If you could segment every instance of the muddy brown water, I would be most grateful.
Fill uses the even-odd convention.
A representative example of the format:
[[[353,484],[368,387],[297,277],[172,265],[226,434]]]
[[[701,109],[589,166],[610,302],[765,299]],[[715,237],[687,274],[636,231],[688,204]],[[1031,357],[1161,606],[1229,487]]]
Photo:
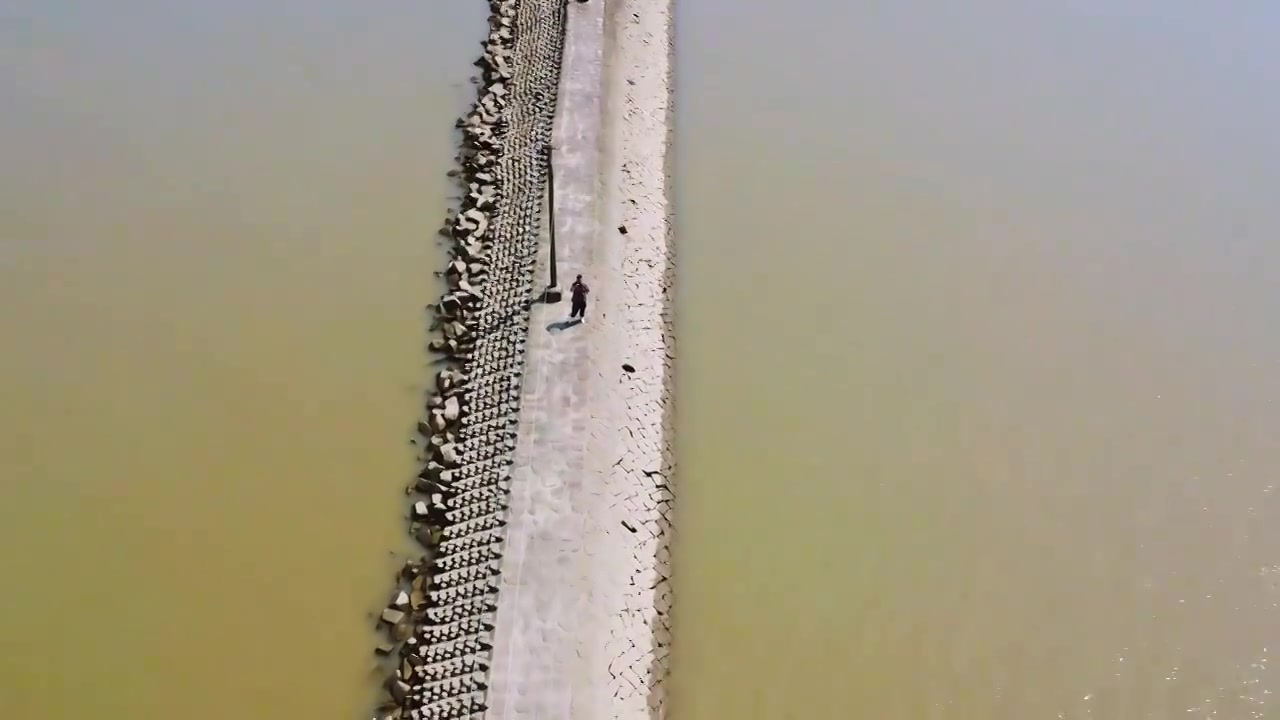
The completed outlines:
[[[676,546],[677,599],[674,711],[679,718],[1009,718],[1252,718],[1268,716],[1278,685],[1271,656],[1280,652],[1280,241],[1279,47],[1269,37],[1280,17],[1264,3],[808,3],[779,12],[776,2],[678,2],[679,377],[680,529]]]
[[[283,10],[256,3],[56,2],[0,4],[0,500],[0,718],[366,718],[373,693],[371,612],[384,603],[396,561],[389,551],[404,551],[402,489],[416,469],[410,438],[428,376],[423,309],[436,288],[431,273],[441,266],[433,234],[445,210],[453,119],[475,92],[466,82],[484,29],[484,3],[418,3],[381,7],[325,0]]]

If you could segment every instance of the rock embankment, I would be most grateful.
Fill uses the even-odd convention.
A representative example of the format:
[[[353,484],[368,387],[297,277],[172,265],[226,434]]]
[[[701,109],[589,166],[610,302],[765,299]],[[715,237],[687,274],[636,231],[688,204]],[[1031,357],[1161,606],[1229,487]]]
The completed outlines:
[[[430,349],[443,363],[418,430],[425,438],[426,464],[411,490],[410,529],[427,550],[422,558],[407,563],[394,596],[381,618],[389,637],[377,652],[398,659],[387,685],[389,695],[376,716],[382,720],[426,720],[483,717],[513,453],[516,442],[536,253],[563,42],[564,6],[562,0],[491,0],[490,32],[477,66],[483,71],[476,104],[458,124],[462,137],[459,171],[451,171],[464,188],[461,203],[441,231],[452,243],[452,258],[443,272],[448,289],[435,306]]]

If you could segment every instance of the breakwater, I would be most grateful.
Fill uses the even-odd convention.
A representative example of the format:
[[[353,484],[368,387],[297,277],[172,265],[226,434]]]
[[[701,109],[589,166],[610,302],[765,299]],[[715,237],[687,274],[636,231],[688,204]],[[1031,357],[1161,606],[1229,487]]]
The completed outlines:
[[[503,534],[519,414],[525,352],[552,122],[556,104],[565,9],[562,0],[495,0],[490,3],[490,32],[477,65],[482,71],[475,108],[459,121],[463,145],[454,174],[464,190],[460,206],[441,230],[451,243],[452,257],[444,273],[449,288],[433,309],[431,350],[442,363],[419,430],[425,439],[424,468],[411,489],[410,530],[426,549],[424,556],[406,564],[393,598],[381,617],[389,638],[377,651],[396,660],[387,683],[388,697],[377,717],[390,719],[479,718],[484,712]]]
[[[461,177],[466,199],[443,230],[455,248],[445,274],[449,289],[435,309],[437,337],[430,346],[444,361],[420,431],[427,440],[426,466],[415,484],[411,528],[429,552],[405,567],[402,584],[382,618],[391,635],[379,652],[395,657],[383,718],[655,718],[664,716],[672,602],[670,554],[674,497],[673,406],[675,263],[670,195],[672,27],[669,2],[646,0],[561,1],[513,0],[495,4],[479,102],[458,125],[464,131]],[[566,319],[566,303],[533,302],[534,277],[547,277],[552,262],[542,204],[551,161],[555,164],[555,260],[563,279],[582,275],[593,288],[586,321]]]
[[[672,567],[669,549],[676,492],[673,417],[675,251],[671,204],[672,24],[668,0],[592,0],[568,5],[558,107],[554,128],[556,258],[561,278],[583,277],[592,289],[584,323],[574,324],[564,304],[533,306],[521,406],[521,430],[515,455],[487,720],[662,718],[667,711],[667,660],[671,645]],[[541,254],[537,277],[543,277],[550,259]]]

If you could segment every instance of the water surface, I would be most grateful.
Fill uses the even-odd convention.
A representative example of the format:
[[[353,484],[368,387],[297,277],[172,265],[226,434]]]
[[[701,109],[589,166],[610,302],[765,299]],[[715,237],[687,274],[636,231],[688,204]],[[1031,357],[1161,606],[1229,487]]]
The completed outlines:
[[[791,6],[748,0],[678,4],[681,517],[674,711],[682,718],[1263,718],[1278,684],[1269,658],[1280,651],[1280,330],[1280,141],[1280,48],[1269,37],[1280,17],[1264,3],[1129,2],[1017,3],[822,2]]]
[[[373,695],[371,612],[383,602],[402,541],[403,486],[415,468],[409,439],[427,376],[423,323],[439,260],[432,236],[446,204],[443,174],[453,149],[452,120],[472,91],[465,83],[486,12],[482,4],[458,2],[384,6],[329,0],[284,8],[249,2],[82,2],[0,3],[0,330],[5,338],[0,367],[0,718],[353,718],[366,714]]]

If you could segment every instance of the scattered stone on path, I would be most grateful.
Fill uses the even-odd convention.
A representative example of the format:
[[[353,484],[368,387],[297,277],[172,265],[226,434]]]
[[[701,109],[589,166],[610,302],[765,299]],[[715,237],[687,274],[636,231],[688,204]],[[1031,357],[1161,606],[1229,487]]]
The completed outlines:
[[[637,529],[625,520],[624,519],[621,523],[623,527],[633,534],[637,532]]]
[[[618,232],[623,235],[627,235],[628,234],[628,230],[626,226],[621,224],[618,228]]]
[[[403,609],[409,606],[410,602],[409,594],[403,591],[399,591],[391,603],[390,606],[397,609]]]
[[[391,642],[380,642],[375,647],[375,654],[382,656],[390,655],[395,650],[395,644]]]
[[[625,372],[630,373],[634,373],[636,369],[631,364],[624,363],[621,367]]]
[[[388,607],[381,613],[381,620],[390,625],[396,625],[403,621],[406,615],[403,611]]]

